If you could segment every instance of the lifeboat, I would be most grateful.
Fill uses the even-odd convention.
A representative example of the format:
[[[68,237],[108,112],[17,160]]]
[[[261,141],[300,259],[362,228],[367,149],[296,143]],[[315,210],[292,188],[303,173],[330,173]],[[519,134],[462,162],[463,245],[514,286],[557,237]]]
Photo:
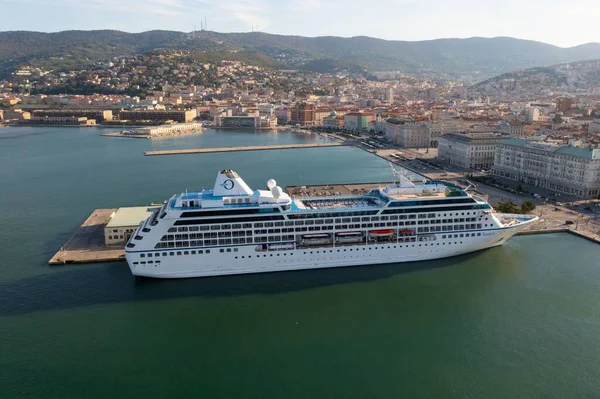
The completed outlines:
[[[329,234],[306,234],[308,235],[303,235],[301,238],[301,243],[305,245],[320,245],[329,244],[331,241]]]
[[[409,229],[403,229],[405,230],[400,230],[399,233],[401,235],[413,235],[414,233],[414,231]]]
[[[362,232],[340,232],[335,234],[336,241],[340,243],[345,243],[360,242],[364,240],[364,237]]]
[[[395,230],[393,229],[385,229],[381,230],[373,230],[369,231],[370,236],[377,237],[387,237],[392,236],[395,232]]]

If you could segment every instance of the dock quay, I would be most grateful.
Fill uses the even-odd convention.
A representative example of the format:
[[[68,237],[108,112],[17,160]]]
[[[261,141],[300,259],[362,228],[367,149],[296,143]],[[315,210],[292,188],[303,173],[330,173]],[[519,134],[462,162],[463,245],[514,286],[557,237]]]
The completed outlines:
[[[116,208],[109,209],[96,209],[92,213],[83,223],[79,228],[49,261],[49,265],[55,265],[73,263],[85,263],[102,262],[124,260],[124,246],[106,246],[104,243],[104,227],[108,222],[111,216],[116,210]]]
[[[72,236],[68,240],[49,261],[49,265],[61,265],[75,263],[93,263],[98,262],[121,261],[125,260],[124,246],[130,234],[134,232],[138,225],[150,215],[152,209],[161,204],[154,204],[149,206],[139,207],[131,207],[95,209]]]
[[[197,148],[193,149],[165,150],[160,150],[144,151],[144,156],[174,155],[205,153],[235,152],[237,151],[250,151],[273,150],[286,149],[309,148],[314,148],[329,147],[342,146],[347,144],[340,142],[333,142],[329,143],[322,143],[300,144],[278,145],[256,146],[232,147]]]

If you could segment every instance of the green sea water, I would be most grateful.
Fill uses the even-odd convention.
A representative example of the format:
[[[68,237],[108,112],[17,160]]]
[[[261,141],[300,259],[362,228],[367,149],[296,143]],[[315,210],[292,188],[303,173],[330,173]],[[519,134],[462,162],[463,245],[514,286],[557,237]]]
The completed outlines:
[[[149,141],[100,137],[101,129],[0,127],[0,398],[118,398],[122,397],[227,398],[600,398],[600,246],[566,234],[516,237],[501,247],[455,258],[426,262],[308,271],[167,281],[132,278],[125,262],[49,267],[47,261],[95,208],[141,205],[165,200],[175,192],[211,187],[218,170],[232,167],[252,186],[262,188],[270,177],[288,185],[391,180],[386,161],[351,147],[144,157],[143,150],[309,142],[321,140],[311,135],[210,131],[198,135]]]

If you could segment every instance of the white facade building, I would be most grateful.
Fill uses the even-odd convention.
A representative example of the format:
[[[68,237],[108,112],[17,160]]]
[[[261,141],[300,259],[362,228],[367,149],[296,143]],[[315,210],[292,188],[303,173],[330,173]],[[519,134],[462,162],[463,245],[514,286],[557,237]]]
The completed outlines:
[[[519,139],[508,139],[501,142],[497,149],[492,174],[498,177],[586,199],[596,198],[600,196],[600,149],[594,149],[566,146],[560,146]]]
[[[496,147],[501,138],[500,136],[487,134],[458,134],[453,133],[444,135],[439,138],[438,149],[438,159],[463,168],[476,169],[487,169],[491,168],[494,162]]]

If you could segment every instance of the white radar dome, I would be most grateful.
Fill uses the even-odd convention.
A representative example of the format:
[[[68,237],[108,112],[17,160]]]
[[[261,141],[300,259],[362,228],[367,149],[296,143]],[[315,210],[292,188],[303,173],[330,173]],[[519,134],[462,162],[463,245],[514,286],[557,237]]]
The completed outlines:
[[[269,181],[268,179],[267,186],[270,191],[271,190],[276,186],[276,181],[274,179],[270,179]]]
[[[278,198],[282,195],[283,191],[281,187],[277,186],[276,186],[271,189],[271,192],[274,198]]]

